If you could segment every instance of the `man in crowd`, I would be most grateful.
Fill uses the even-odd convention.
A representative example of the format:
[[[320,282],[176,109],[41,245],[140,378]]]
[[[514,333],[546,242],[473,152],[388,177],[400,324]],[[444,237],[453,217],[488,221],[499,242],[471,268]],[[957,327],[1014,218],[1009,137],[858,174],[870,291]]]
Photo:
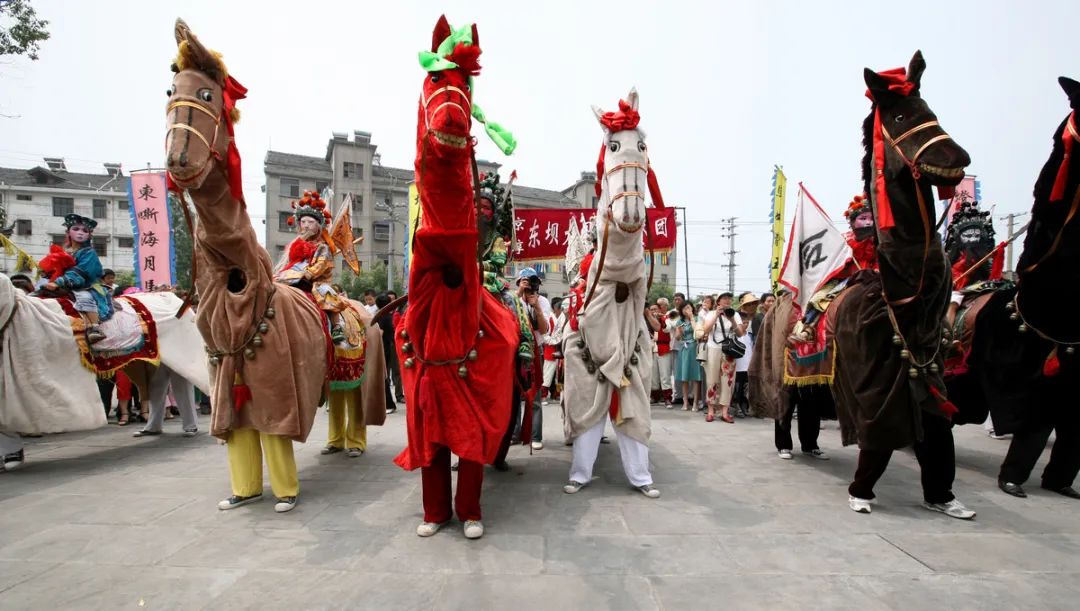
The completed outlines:
[[[539,294],[541,281],[536,271],[527,266],[519,272],[517,279],[517,295],[526,306],[528,318],[534,334],[534,358],[541,358],[539,348],[544,345],[545,338],[551,329],[553,314],[552,306],[547,298]],[[537,391],[533,397],[530,410],[525,410],[523,418],[532,416],[532,450],[539,450],[543,448],[542,413],[542,393]],[[515,437],[520,439],[521,421],[516,418],[512,418],[515,425]],[[534,388],[543,381],[538,380],[533,383]]]
[[[565,324],[565,315],[562,309],[562,299],[557,297],[550,300],[552,311],[552,317],[549,321],[550,330],[544,338],[543,353],[544,360],[543,369],[543,391],[547,397],[556,398],[557,375],[561,354],[560,348]],[[547,398],[542,402],[547,405]]]
[[[679,292],[673,294],[672,304],[672,308],[677,315],[673,318],[670,317],[670,310],[667,311],[667,321],[665,331],[673,335],[674,327],[678,322],[678,314],[681,310],[682,306],[686,301],[685,295]],[[676,384],[673,389],[672,404],[679,404],[683,402],[683,398],[681,394],[681,384]],[[678,360],[680,345],[677,341],[671,344],[672,357],[673,361]]]

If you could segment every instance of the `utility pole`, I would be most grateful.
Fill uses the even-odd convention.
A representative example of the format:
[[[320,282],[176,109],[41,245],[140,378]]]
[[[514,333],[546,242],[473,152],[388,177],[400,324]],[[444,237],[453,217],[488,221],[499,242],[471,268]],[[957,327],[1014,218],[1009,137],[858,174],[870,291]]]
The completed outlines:
[[[1007,248],[1007,269],[1011,274],[1014,270],[1013,263],[1013,242],[1009,241]],[[1007,234],[1011,240],[1014,234],[1015,218],[1015,214],[1009,213],[1007,216]]]
[[[685,295],[686,299],[691,299],[690,286],[689,261],[688,246],[688,227],[685,207],[681,207],[683,218],[683,227],[684,257],[685,280],[686,284],[686,291]]]
[[[722,220],[728,224],[721,236],[729,238],[729,250],[724,254],[728,255],[728,263],[722,266],[728,268],[728,292],[734,293],[735,289],[735,270],[737,265],[735,262],[735,255],[739,252],[735,250],[735,242],[736,232],[735,225],[736,217],[730,217]]]
[[[394,275],[393,271],[394,267],[394,228],[397,223],[405,223],[398,215],[399,211],[408,207],[399,205],[393,203],[393,196],[392,192],[385,202],[376,202],[374,207],[378,210],[386,213],[389,224],[387,265],[387,291],[394,291]]]

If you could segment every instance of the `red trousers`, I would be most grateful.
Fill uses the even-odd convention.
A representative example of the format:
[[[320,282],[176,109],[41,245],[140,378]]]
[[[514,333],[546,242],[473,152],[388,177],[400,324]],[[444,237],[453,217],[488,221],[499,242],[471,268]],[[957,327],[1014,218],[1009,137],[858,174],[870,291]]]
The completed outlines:
[[[430,466],[421,468],[424,522],[439,523],[449,521],[455,510],[460,521],[481,520],[480,498],[483,479],[483,464],[463,459],[459,460],[457,493],[454,499],[454,509],[451,508],[451,486],[450,449],[444,446],[436,454]]]

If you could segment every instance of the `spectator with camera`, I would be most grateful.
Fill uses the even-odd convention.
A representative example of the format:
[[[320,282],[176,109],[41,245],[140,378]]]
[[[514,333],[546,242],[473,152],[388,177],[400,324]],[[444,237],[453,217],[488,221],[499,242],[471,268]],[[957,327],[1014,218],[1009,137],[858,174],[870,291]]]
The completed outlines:
[[[539,293],[542,281],[536,271],[529,266],[520,271],[517,277],[517,295],[525,305],[528,318],[534,334],[534,359],[540,359],[542,355],[539,348],[544,345],[544,339],[551,330],[551,322],[554,317],[552,308],[548,299]],[[536,391],[531,404],[531,411],[525,410],[523,417],[532,417],[532,450],[539,450],[543,448],[542,413],[542,393],[537,389],[543,380],[537,378],[542,375],[542,367],[534,367],[531,387]],[[520,439],[521,421],[515,414],[513,418],[515,430],[514,437]]]
[[[745,354],[746,348],[739,338],[745,335],[748,322],[744,322],[739,314],[732,307],[733,294],[728,291],[719,295],[715,309],[707,314],[703,323],[703,333],[707,346],[705,367],[707,412],[706,422],[714,422],[716,409],[720,409],[722,422],[735,423],[728,411],[732,401],[736,369],[736,360]]]

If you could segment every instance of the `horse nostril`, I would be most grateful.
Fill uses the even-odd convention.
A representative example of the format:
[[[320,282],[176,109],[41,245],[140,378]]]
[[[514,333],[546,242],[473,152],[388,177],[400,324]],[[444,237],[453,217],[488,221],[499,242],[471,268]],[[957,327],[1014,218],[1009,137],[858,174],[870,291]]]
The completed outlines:
[[[179,165],[182,167],[186,167],[187,163],[187,157],[186,153],[181,153],[179,157]]]

